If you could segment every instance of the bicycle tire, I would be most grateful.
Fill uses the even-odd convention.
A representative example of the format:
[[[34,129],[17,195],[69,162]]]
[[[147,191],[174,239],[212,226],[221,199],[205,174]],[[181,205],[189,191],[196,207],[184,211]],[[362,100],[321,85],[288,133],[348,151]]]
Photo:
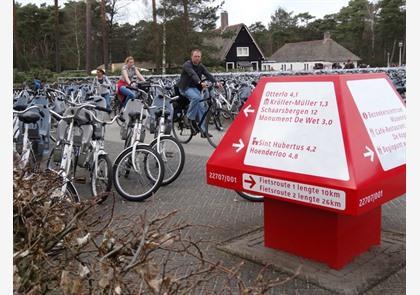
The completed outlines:
[[[192,127],[186,126],[185,121],[186,115],[185,115],[177,121],[173,121],[172,126],[172,132],[175,138],[181,143],[186,144],[192,140],[193,134],[191,128]]]
[[[66,190],[65,197],[63,198],[59,197],[60,198],[55,197],[54,195],[52,196],[53,202],[57,199],[59,199],[61,202],[63,199],[65,200],[69,200],[72,202],[79,203],[80,201],[80,197],[73,183],[67,178],[66,179],[62,179],[63,183],[63,184],[59,186],[56,188],[58,194],[61,194],[62,185],[66,182]],[[56,171],[50,170],[52,171],[58,174],[58,172]]]
[[[247,192],[241,191],[235,191],[238,195],[247,200],[253,202],[262,202],[264,201],[264,197],[260,195],[255,195]]]
[[[205,120],[205,124],[207,132],[206,137],[211,146],[216,148],[221,141],[223,137],[232,123],[234,118],[230,113],[223,109],[218,108],[214,110],[209,110],[206,116]]]
[[[111,191],[112,185],[112,164],[109,156],[105,154],[98,155],[98,160],[97,167],[99,168],[97,173],[95,170],[95,165],[93,165],[90,176],[91,180],[91,189],[92,195],[96,197],[100,194],[102,194],[102,199],[97,203],[102,203],[107,199],[108,195],[106,193]],[[105,170],[100,170],[100,164],[105,161]],[[97,181],[103,179],[104,180],[99,183]],[[99,179],[95,178],[99,175]],[[107,174],[104,177],[103,173]]]
[[[143,165],[136,171],[134,170],[131,161],[133,147],[131,146],[125,149],[116,159],[113,166],[113,180],[114,186],[120,196],[130,201],[142,201],[152,196],[159,188],[161,186],[164,175],[164,165],[160,156],[151,148],[145,145],[137,145],[135,153],[136,153],[135,158],[136,165]],[[154,177],[155,180],[150,179],[145,171],[145,161],[154,161],[157,165],[157,171]],[[138,182],[133,183],[132,179],[134,179]]]
[[[174,137],[170,136],[160,136],[160,143],[164,149],[164,153],[160,152],[160,155],[164,164],[164,177],[162,181],[162,186],[166,186],[174,181],[178,178],[182,171],[185,163],[185,152],[183,147]],[[156,138],[148,145],[157,152],[157,143],[158,139]],[[153,175],[149,173],[148,167],[146,165],[146,171],[148,174],[148,176],[153,178]],[[168,159],[175,159],[175,161],[171,161]],[[169,143],[169,150],[168,147],[168,142]]]
[[[73,201],[77,203],[81,202],[80,201],[80,197],[74,185],[71,181],[68,180],[66,188],[66,194],[69,194],[69,198]]]

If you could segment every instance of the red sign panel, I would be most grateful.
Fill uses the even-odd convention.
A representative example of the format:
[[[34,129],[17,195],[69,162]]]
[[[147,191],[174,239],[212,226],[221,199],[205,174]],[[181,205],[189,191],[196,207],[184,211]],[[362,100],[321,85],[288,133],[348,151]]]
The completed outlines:
[[[406,147],[405,106],[389,78],[384,74],[353,74],[349,75],[327,75],[272,77],[262,78],[248,100],[207,163],[207,180],[208,184],[265,196],[273,199],[277,199],[350,215],[356,215],[378,206],[405,193],[405,151]]]

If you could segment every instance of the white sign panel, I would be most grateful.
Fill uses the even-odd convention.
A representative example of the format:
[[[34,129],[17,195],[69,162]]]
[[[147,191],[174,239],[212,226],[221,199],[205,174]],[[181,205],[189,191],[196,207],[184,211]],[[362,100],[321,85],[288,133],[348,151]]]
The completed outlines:
[[[344,191],[306,184],[267,177],[251,174],[243,174],[243,188],[249,190],[259,193],[264,193],[273,196],[321,206],[341,210],[345,210],[346,204],[346,196]]]
[[[257,114],[244,160],[244,164],[259,167],[298,173],[340,180],[348,180],[349,176],[339,116],[333,82],[272,82],[266,84]]]
[[[405,152],[406,154],[406,127],[405,122],[406,118],[405,107],[403,103],[389,84],[385,78],[378,79],[346,81],[348,86],[362,118],[382,167],[384,171],[386,171],[402,165],[406,163]]]

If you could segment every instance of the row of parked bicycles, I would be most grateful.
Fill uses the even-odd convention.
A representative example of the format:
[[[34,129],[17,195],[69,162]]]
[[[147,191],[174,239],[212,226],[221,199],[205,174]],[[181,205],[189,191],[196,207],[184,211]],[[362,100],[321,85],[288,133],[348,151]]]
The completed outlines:
[[[90,185],[92,195],[98,197],[100,203],[106,199],[113,186],[122,197],[131,201],[142,201],[150,197],[162,186],[168,185],[177,179],[183,170],[186,155],[182,144],[188,143],[197,133],[195,125],[188,121],[186,115],[189,100],[179,94],[174,80],[166,79],[152,80],[140,82],[130,88],[137,95],[122,108],[116,95],[109,109],[103,96],[97,95],[89,83],[45,85],[43,89],[36,91],[27,88],[14,90],[14,164],[30,173],[31,169],[41,169],[41,165],[45,164],[46,169],[53,171],[60,177],[62,183],[54,194],[56,198],[80,202],[80,196],[74,183],[84,178]],[[216,147],[255,85],[226,80],[224,89],[218,89],[209,82],[202,92],[202,102],[206,107],[206,113],[199,125],[204,124],[208,131],[204,136],[211,146]],[[120,136],[124,143],[123,149],[112,163],[106,149],[105,134],[107,126],[115,123],[120,126]],[[153,138],[149,143],[145,143],[147,131]]]

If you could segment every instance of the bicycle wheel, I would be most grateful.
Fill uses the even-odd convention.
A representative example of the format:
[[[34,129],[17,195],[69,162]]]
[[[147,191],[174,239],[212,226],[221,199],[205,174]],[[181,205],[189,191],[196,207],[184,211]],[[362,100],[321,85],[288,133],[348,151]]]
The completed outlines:
[[[253,202],[262,202],[264,201],[264,197],[260,195],[255,195],[247,192],[241,191],[243,192],[237,191],[235,191],[238,195],[247,200]]]
[[[93,164],[90,177],[91,177],[91,189],[92,195],[96,197],[101,194],[104,195],[99,202],[100,203],[104,202],[108,196],[108,194],[103,194],[111,191],[112,185],[112,163],[107,154],[102,154],[98,156],[98,161],[97,165]]]
[[[186,115],[185,115],[175,121],[173,121],[172,127],[172,131],[175,138],[181,143],[187,143],[192,139],[193,135],[191,129],[191,127],[186,125],[185,123]]]
[[[207,113],[205,121],[205,125],[208,132],[206,137],[208,141],[213,147],[217,147],[220,142],[233,121],[234,119],[232,115],[225,110],[221,109],[214,109],[216,110],[211,110]]]
[[[114,185],[118,193],[124,198],[131,201],[142,201],[150,197],[157,191],[161,184],[164,176],[164,165],[161,158],[154,150],[147,146],[143,145],[137,145],[135,152],[132,146],[124,150],[117,158],[113,166],[113,179]],[[154,169],[146,173],[146,166],[148,166]],[[134,153],[134,164],[133,161],[133,151]],[[154,177],[150,177],[149,172]]]
[[[184,166],[185,160],[185,154],[184,150],[182,146],[176,139],[171,136],[161,136],[159,146],[159,153],[157,150],[157,146],[158,138],[154,139],[151,143],[150,146],[154,151],[158,152],[162,159],[164,166],[164,177],[162,183],[163,186],[167,185],[171,183],[176,180],[182,171]],[[149,177],[153,179],[153,169],[146,164],[146,171]]]
[[[79,203],[80,202],[80,198],[78,193],[73,183],[67,178],[62,180],[62,185],[56,187],[52,193],[51,196],[53,202],[63,202],[63,201]],[[63,196],[62,188],[64,185],[66,186],[64,195]]]

